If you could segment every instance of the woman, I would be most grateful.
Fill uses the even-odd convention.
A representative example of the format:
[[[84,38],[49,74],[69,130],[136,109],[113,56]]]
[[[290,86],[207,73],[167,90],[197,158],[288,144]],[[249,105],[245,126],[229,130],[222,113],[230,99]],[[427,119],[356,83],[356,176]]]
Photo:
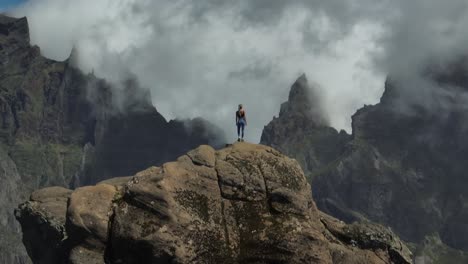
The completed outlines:
[[[245,126],[247,126],[246,114],[242,104],[239,104],[238,111],[236,111],[236,122],[238,137],[238,141],[244,141],[244,130]]]

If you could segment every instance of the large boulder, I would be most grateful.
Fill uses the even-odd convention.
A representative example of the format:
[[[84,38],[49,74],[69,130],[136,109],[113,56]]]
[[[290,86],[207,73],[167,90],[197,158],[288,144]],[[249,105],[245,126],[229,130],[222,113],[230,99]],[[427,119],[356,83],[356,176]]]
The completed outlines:
[[[67,208],[67,200],[73,191],[60,187],[49,187],[34,192],[30,197],[30,201],[20,206],[20,210],[15,211],[16,218],[21,217],[21,226],[24,233],[29,235],[23,237],[23,242],[31,259],[34,259],[34,263],[46,264],[49,263],[57,263],[64,258],[62,249],[64,240],[67,236],[65,228]]]
[[[37,206],[37,202],[32,199],[18,207],[17,216],[24,229],[24,240],[31,241],[29,252],[37,252],[37,248],[49,244],[39,238],[48,236],[48,229],[41,229],[46,233],[39,237],[30,227],[31,219],[64,219],[60,230],[68,236],[59,246],[49,247],[57,250],[55,256],[30,254],[36,264],[47,258],[52,263],[233,263],[411,263],[411,254],[407,247],[387,228],[372,223],[356,223],[348,225],[320,212],[312,199],[309,185],[298,163],[270,147],[245,143],[237,143],[218,151],[208,146],[202,146],[171,162],[139,172],[134,177],[103,182],[96,186],[77,189],[63,203],[68,209],[59,211]]]

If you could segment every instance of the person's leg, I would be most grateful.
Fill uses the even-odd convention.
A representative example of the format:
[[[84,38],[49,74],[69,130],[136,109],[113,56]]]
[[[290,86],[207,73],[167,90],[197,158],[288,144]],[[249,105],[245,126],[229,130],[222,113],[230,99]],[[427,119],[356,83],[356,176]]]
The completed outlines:
[[[244,132],[245,124],[243,123],[241,124],[242,136],[242,140],[244,137]]]
[[[237,129],[238,139],[240,139],[240,135],[241,125],[240,123],[241,122],[237,123]]]

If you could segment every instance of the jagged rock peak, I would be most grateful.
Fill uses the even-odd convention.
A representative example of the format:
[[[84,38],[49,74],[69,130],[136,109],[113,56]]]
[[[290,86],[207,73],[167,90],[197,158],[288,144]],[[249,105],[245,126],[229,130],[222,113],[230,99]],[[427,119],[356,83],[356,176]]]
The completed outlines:
[[[18,18],[14,18],[0,13],[0,25],[5,25],[13,23],[18,20]]]
[[[71,67],[77,67],[78,65],[78,61],[79,57],[78,50],[76,46],[73,46],[70,52],[70,54],[67,60],[67,61]],[[94,75],[94,72],[90,73],[93,75]]]
[[[29,28],[28,21],[26,17],[19,18],[15,18],[0,14],[0,37],[14,38],[15,40],[24,45],[29,45],[30,41]]]
[[[203,145],[172,162],[137,173],[134,177],[109,180],[94,186],[79,188],[72,192],[65,189],[44,189],[38,191],[15,212],[22,225],[25,243],[35,263],[198,263],[332,263],[336,264],[371,263],[411,263],[411,252],[389,229],[370,223],[358,223],[347,225],[318,211],[312,198],[309,184],[296,160],[288,158],[270,147],[245,143],[238,143],[217,151],[209,146]]]
[[[290,90],[289,97],[288,101],[282,104],[280,110],[279,117],[291,118],[299,116],[306,117],[311,122],[317,125],[328,125],[328,119],[325,114],[325,112],[317,95],[317,91],[315,87],[310,87],[309,83],[304,72],[296,81],[295,81]]]
[[[298,77],[299,78],[295,81],[295,85],[296,84],[300,86],[307,87],[308,85],[308,80],[305,73],[302,74],[302,75]]]
[[[310,107],[311,103],[310,93],[310,89],[306,75],[304,73],[295,81],[290,90],[288,102],[293,106],[298,106],[298,105]]]

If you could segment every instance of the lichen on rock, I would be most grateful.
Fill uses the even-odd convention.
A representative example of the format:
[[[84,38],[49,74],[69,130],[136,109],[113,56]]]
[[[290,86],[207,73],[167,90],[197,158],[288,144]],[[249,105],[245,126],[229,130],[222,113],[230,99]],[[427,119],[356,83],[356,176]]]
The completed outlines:
[[[48,210],[38,206],[33,198],[19,207],[17,217],[23,227],[24,239],[31,241],[28,251],[35,263],[58,263],[62,262],[79,263],[347,263],[411,263],[411,252],[391,231],[381,226],[362,223],[347,225],[318,211],[312,198],[310,186],[297,162],[266,146],[243,143],[238,143],[217,151],[207,146],[202,146],[172,162],[142,171],[131,178],[111,180],[92,187],[86,187],[67,192],[67,199],[61,199],[62,210]],[[59,228],[67,236],[54,248],[55,255],[30,254],[42,245],[47,245],[47,241],[39,241],[31,223],[40,218],[63,220]],[[37,197],[52,191],[47,189],[32,194]],[[50,229],[39,229],[45,233],[38,237],[46,237]],[[61,256],[59,260],[50,256]],[[53,204],[58,202],[45,199]]]

